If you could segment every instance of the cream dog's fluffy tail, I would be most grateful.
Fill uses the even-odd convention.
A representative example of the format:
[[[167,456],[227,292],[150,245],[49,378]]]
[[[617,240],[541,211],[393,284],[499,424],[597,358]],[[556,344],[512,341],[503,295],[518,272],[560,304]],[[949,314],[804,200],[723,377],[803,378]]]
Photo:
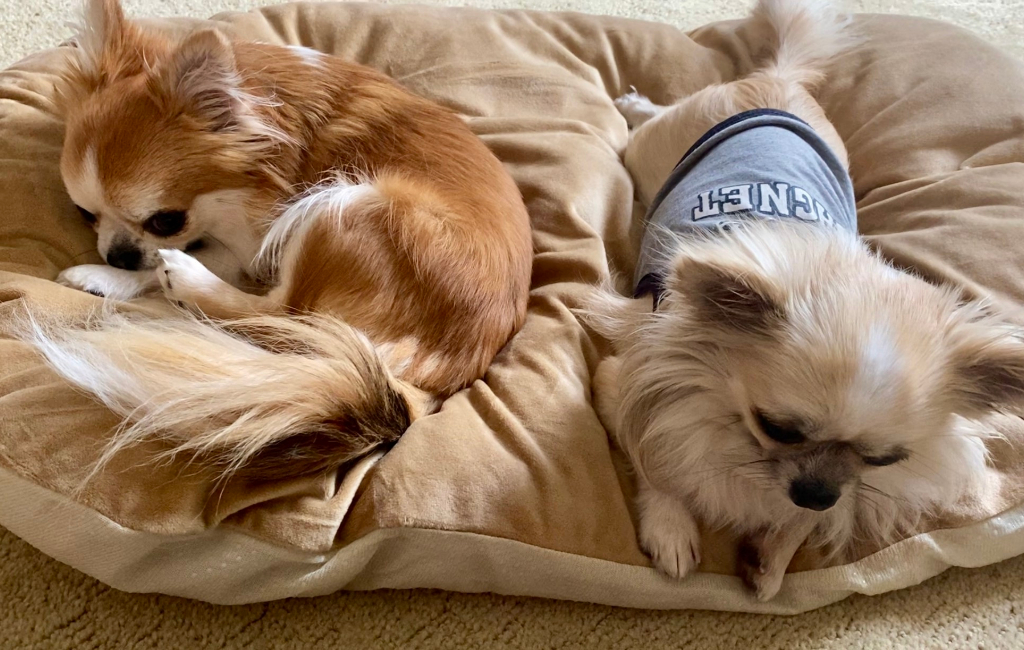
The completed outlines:
[[[751,16],[754,28],[764,31],[764,42],[769,44],[772,54],[761,73],[795,82],[807,87],[812,87],[823,81],[825,65],[835,56],[857,44],[860,40],[850,27],[851,17],[830,0],[759,0]]]

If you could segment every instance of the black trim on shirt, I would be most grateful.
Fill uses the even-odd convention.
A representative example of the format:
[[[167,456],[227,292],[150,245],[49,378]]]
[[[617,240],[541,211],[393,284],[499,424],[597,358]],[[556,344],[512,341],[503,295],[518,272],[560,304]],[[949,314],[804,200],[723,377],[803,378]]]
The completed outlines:
[[[692,144],[674,167],[673,172],[681,165],[700,147],[720,132],[734,125],[749,119],[764,116],[775,116],[788,118],[809,126],[807,122],[797,116],[785,111],[769,108],[760,108],[746,111],[736,114],[714,126],[702,135],[696,142]],[[665,278],[663,274],[653,272],[645,275],[636,285],[633,297],[640,298],[651,294],[654,302],[654,311],[657,311],[665,291],[664,282]],[[648,210],[647,215],[651,214],[682,179],[682,175],[672,180],[671,176],[660,190]]]
[[[745,111],[737,114],[715,125],[701,136],[686,152],[681,158],[675,167],[677,167],[700,146],[723,130],[733,125],[752,118],[768,115],[791,118],[810,127],[808,123],[797,116],[782,110],[767,108],[761,108]]]

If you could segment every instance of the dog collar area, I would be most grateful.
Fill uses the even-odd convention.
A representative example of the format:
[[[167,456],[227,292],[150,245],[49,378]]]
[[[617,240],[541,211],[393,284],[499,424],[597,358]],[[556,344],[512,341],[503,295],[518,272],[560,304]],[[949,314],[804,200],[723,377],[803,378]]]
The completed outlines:
[[[646,214],[645,227],[635,278],[634,297],[653,296],[656,311],[664,293],[665,267],[677,249],[680,236],[717,236],[731,227],[753,219],[786,220],[843,229],[857,233],[856,207],[852,182],[845,165],[826,142],[805,121],[787,112],[774,109],[758,109],[735,115],[709,129],[687,151],[657,194]]]

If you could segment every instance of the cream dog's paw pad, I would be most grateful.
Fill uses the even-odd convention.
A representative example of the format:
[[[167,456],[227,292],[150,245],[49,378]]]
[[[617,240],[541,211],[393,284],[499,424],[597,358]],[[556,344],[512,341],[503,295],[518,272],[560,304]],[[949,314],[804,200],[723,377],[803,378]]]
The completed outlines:
[[[618,98],[614,100],[614,104],[620,113],[622,114],[630,128],[634,128],[640,125],[657,115],[660,108],[644,95],[634,91]]]

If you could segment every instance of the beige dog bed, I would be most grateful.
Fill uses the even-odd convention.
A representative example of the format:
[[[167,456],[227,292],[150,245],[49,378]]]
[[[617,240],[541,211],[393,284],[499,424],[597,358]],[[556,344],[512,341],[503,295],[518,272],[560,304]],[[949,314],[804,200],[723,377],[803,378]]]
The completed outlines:
[[[993,462],[1006,476],[1000,498],[931,523],[932,530],[846,565],[817,569],[813,557],[802,558],[774,601],[758,604],[732,575],[733,540],[710,532],[701,574],[677,583],[656,573],[638,548],[629,511],[630,489],[590,404],[590,375],[604,350],[570,313],[590,286],[614,273],[630,277],[639,234],[630,181],[618,158],[628,134],[611,100],[633,85],[660,103],[750,69],[749,48],[736,24],[715,25],[687,35],[663,25],[590,16],[346,4],[286,5],[213,19],[222,29],[244,38],[305,45],[379,68],[413,90],[459,111],[515,175],[532,215],[536,256],[530,314],[525,327],[481,381],[449,400],[438,414],[418,422],[386,456],[369,458],[343,477],[214,489],[213,477],[186,465],[145,466],[153,446],[128,453],[82,491],[76,491],[116,418],[54,377],[31,350],[9,338],[0,341],[0,523],[50,555],[122,590],[167,593],[219,603],[239,603],[351,589],[425,587],[550,597],[638,607],[796,612],[818,607],[854,593],[878,593],[918,583],[952,565],[980,566],[1024,552],[1024,462],[1018,456],[1023,423],[1008,415],[983,424],[1007,435],[993,447]],[[941,23],[893,17],[859,17],[857,23],[870,40],[862,50],[838,60],[820,97],[849,147],[863,231],[887,256],[935,281],[953,282],[1016,312],[1024,294],[1024,66],[978,39]],[[61,51],[31,56],[0,77],[0,329],[27,306],[46,317],[82,318],[102,301],[51,282],[63,267],[98,260],[91,231],[79,220],[56,171],[63,132],[52,103],[53,74],[63,64]],[[167,29],[189,29],[197,21],[162,21]]]

